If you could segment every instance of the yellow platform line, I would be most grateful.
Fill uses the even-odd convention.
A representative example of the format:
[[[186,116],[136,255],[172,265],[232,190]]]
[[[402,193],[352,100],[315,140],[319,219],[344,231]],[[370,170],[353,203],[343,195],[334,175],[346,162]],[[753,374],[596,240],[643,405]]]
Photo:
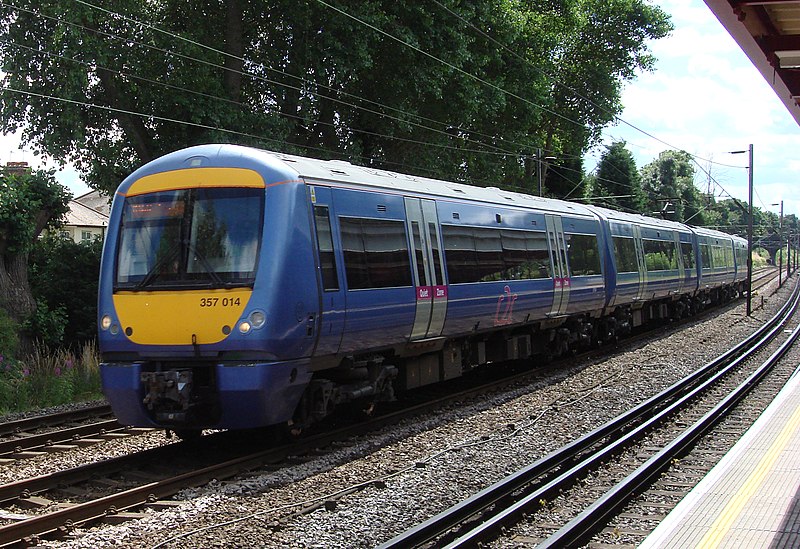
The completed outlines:
[[[800,425],[800,407],[798,407],[792,415],[761,460],[737,493],[728,503],[697,546],[698,548],[709,549],[719,547],[722,541],[754,494],[758,491],[780,455],[788,444],[793,434]]]

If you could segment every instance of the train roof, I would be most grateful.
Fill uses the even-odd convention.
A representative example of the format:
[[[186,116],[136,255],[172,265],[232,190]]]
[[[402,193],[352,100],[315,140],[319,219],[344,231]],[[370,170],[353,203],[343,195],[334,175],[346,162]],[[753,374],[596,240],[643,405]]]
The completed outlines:
[[[686,232],[692,232],[692,227],[679,222],[655,218],[635,213],[622,212],[598,206],[589,206],[589,208],[595,211],[598,215],[610,221],[614,221],[634,224],[642,226],[649,226],[660,229],[668,229]]]
[[[353,187],[409,193],[436,198],[442,197],[457,200],[467,200],[509,207],[532,208],[542,211],[597,219],[599,217],[614,221],[626,222],[659,228],[693,232],[705,236],[743,239],[719,231],[688,226],[677,222],[587,205],[503,190],[496,187],[480,187],[354,165],[346,161],[334,160],[322,160],[230,144],[208,144],[190,147],[170,153],[144,165],[131,174],[120,186],[120,192],[141,177],[159,172],[185,168],[195,165],[194,160],[201,159],[200,165],[209,165],[221,166],[235,164],[253,168],[260,167],[276,179],[298,178],[310,182],[331,183]]]
[[[546,198],[504,190],[494,187],[480,187],[354,165],[345,161],[331,160],[321,160],[279,153],[269,153],[286,164],[302,178],[307,180],[343,184],[350,186],[387,190],[449,198],[457,200],[470,200],[512,207],[534,208],[549,212],[595,218],[597,216],[588,208],[581,204]]]
[[[638,214],[622,212],[596,206],[589,206],[603,217],[611,221],[618,221],[669,229],[679,230],[685,232],[693,232],[699,236],[705,236],[715,238],[724,238],[746,243],[746,239],[720,231],[703,227],[694,226],[674,221],[658,219]]]
[[[705,236],[715,238],[729,238],[735,241],[741,242],[746,244],[747,240],[743,238],[736,235],[733,235],[716,230],[703,227],[693,227],[693,229],[698,236]]]

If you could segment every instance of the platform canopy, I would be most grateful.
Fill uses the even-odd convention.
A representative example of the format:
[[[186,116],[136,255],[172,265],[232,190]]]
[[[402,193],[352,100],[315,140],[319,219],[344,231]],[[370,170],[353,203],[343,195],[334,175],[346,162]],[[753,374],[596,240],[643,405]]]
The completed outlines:
[[[800,0],[704,0],[708,6],[761,73],[795,119],[800,125]]]

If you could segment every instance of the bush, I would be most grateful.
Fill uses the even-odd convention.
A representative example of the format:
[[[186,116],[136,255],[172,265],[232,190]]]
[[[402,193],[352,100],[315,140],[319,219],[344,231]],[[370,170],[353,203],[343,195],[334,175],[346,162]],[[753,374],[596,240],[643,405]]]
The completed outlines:
[[[30,338],[43,344],[50,347],[57,347],[63,342],[65,326],[67,319],[65,308],[62,306],[54,310],[50,310],[47,303],[41,299],[37,299],[37,308],[35,313],[31,317],[27,319],[23,325],[23,329]]]
[[[7,359],[3,356],[0,360],[0,414],[16,411],[45,407],[101,397],[100,389],[99,360],[96,345],[91,342],[82,347],[81,351],[77,356],[66,350],[52,352],[43,344],[36,344],[31,354],[24,360]]]
[[[752,265],[754,269],[763,267],[767,265],[770,257],[769,252],[763,248],[754,248],[752,254]]]
[[[61,322],[63,329],[63,344],[70,348],[78,350],[84,343],[97,338],[96,315],[99,270],[102,242],[98,239],[76,243],[70,239],[57,235],[49,235],[36,243],[30,257],[30,271],[31,289],[39,304],[44,303],[51,316],[43,313],[35,324],[38,330],[33,336],[48,342],[51,346],[57,344],[48,334],[41,331],[54,328],[53,322]]]

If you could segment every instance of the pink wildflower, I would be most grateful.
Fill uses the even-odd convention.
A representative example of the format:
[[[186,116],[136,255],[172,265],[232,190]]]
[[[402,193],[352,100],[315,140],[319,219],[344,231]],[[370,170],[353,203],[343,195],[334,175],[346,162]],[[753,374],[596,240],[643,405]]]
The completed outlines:
[[[69,370],[73,368],[73,362],[71,359],[67,359],[65,362],[65,366],[67,370]]]
[[[62,372],[60,367],[57,366],[54,371],[55,376],[60,376]]]

